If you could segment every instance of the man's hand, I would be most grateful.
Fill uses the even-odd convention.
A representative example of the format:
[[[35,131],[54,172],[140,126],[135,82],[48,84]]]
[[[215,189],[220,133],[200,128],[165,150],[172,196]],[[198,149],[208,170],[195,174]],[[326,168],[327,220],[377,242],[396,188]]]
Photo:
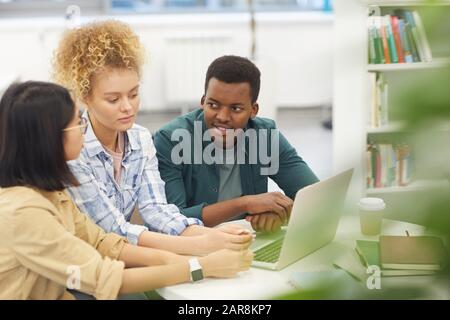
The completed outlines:
[[[267,213],[256,214],[254,215],[250,215],[246,217],[246,220],[251,223],[252,227],[255,231],[274,232],[279,231],[283,223],[278,215],[274,213],[267,212]]]
[[[246,211],[250,214],[255,215],[269,212],[278,215],[282,223],[287,223],[293,205],[293,201],[288,197],[279,192],[271,192],[255,195],[251,195],[245,196],[246,206]]]

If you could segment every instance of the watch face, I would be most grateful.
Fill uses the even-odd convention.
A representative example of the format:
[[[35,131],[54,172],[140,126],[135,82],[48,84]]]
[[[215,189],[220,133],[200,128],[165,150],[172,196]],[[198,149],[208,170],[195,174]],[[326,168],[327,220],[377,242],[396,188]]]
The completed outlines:
[[[191,271],[192,280],[194,281],[198,281],[203,279],[203,274],[201,269],[197,269],[199,270],[195,270]]]

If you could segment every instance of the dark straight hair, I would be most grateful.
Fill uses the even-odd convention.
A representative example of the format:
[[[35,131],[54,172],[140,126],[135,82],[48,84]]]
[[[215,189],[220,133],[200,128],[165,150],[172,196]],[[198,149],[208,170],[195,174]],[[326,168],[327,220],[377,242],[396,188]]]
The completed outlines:
[[[67,89],[61,86],[47,82],[29,81],[22,83],[13,83],[5,92],[0,102],[0,187],[24,186],[37,188],[43,190],[50,191],[63,190],[66,185],[79,185],[66,163],[63,139],[64,139],[63,130],[73,118],[75,109],[74,103]]]

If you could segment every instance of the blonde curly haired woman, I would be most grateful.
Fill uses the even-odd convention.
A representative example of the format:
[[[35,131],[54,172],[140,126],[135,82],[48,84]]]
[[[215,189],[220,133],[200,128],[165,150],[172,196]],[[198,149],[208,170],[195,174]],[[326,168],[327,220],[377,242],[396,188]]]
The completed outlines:
[[[217,229],[205,228],[199,220],[185,217],[176,206],[167,203],[163,182],[159,174],[155,148],[149,131],[135,123],[140,103],[140,85],[141,69],[144,62],[145,51],[137,36],[127,24],[112,20],[89,23],[77,29],[68,30],[63,36],[56,51],[53,66],[55,80],[71,90],[77,101],[87,108],[83,116],[89,121],[85,141],[79,159],[69,162],[70,169],[79,181],[79,187],[69,187],[68,191],[81,211],[85,212],[100,226],[107,232],[115,232],[127,238],[131,243],[153,248],[162,249],[181,254],[201,255],[225,248],[237,250],[247,249],[253,237],[238,226],[227,226]],[[135,208],[137,208],[145,225],[137,225],[129,222]]]

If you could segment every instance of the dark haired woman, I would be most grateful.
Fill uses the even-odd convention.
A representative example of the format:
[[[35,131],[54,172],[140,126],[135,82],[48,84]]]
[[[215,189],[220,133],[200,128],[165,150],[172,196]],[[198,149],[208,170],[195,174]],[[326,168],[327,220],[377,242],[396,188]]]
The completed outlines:
[[[42,82],[26,82],[19,84],[14,84],[7,89],[0,102],[0,299],[60,299],[73,297],[66,289],[74,289],[101,299],[115,299],[118,294],[140,292],[188,281],[193,276],[193,265],[201,267],[204,276],[215,277],[230,277],[249,267],[252,257],[248,251],[221,250],[197,259],[191,259],[165,251],[135,246],[127,243],[126,239],[113,233],[106,233],[85,215],[81,213],[64,190],[64,185],[78,185],[77,181],[68,168],[66,161],[77,158],[83,145],[83,136],[86,126],[66,89],[54,84]],[[195,269],[197,280],[199,274]]]

